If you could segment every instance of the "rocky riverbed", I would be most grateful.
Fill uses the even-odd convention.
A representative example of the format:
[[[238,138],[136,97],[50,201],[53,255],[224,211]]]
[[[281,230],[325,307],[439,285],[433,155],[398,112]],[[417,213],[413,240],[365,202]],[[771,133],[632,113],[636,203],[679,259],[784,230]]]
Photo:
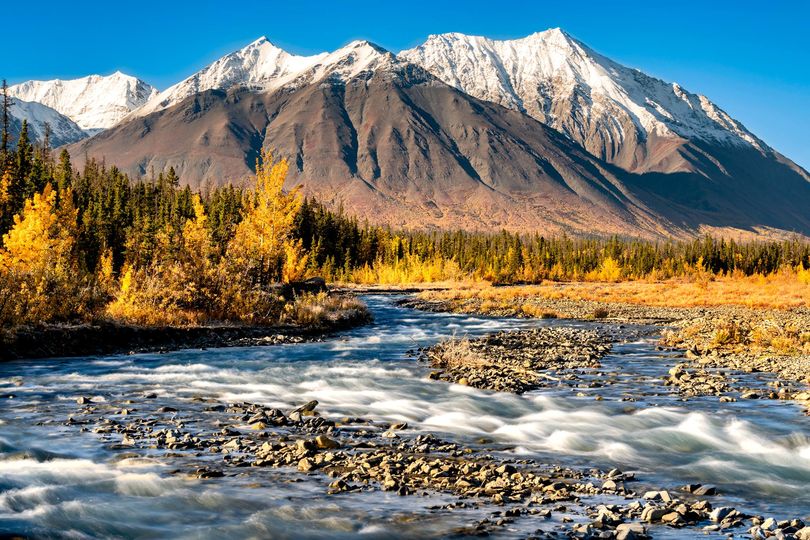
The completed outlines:
[[[521,393],[546,386],[556,386],[564,380],[569,384],[579,384],[578,370],[600,368],[599,359],[610,350],[610,341],[607,336],[591,330],[546,327],[522,331],[501,332],[477,339],[460,338],[448,340],[419,352],[420,358],[427,361],[436,370],[430,373],[431,378],[485,389]]]
[[[421,310],[501,316],[526,317],[529,312],[542,317],[555,317],[621,323],[658,325],[661,329],[661,346],[684,354],[683,362],[669,371],[664,384],[676,387],[684,399],[700,396],[714,396],[723,401],[760,398],[798,401],[810,412],[810,309],[764,310],[732,306],[697,308],[671,308],[633,304],[539,298],[515,297],[494,305],[479,297],[446,300],[417,297],[401,300],[402,305]],[[777,377],[769,391],[761,392],[739,383],[738,373],[771,372]],[[433,353],[439,353],[440,345]]]
[[[636,481],[634,474],[617,470],[575,469],[544,465],[534,460],[496,457],[484,444],[473,449],[432,435],[412,433],[406,423],[389,424],[357,417],[334,418],[320,415],[316,400],[287,411],[246,402],[225,404],[212,400],[199,413],[185,414],[183,408],[152,405],[157,395],[147,394],[116,402],[103,397],[78,396],[76,411],[65,420],[63,425],[93,434],[104,442],[129,451],[128,458],[148,453],[182,465],[171,473],[213,482],[226,476],[249,474],[250,468],[283,468],[291,475],[324,475],[330,479],[326,493],[336,497],[377,490],[394,492],[403,497],[440,493],[452,497],[435,510],[478,509],[480,518],[454,531],[461,536],[489,535],[518,520],[554,521],[555,514],[566,515],[549,528],[538,528],[531,536],[538,538],[604,538],[637,539],[649,538],[657,526],[708,531],[738,532],[747,530],[754,537],[810,539],[810,530],[801,519],[783,521],[746,514],[730,507],[713,506],[710,498],[718,492],[713,486],[685,485],[677,492],[651,488]]]

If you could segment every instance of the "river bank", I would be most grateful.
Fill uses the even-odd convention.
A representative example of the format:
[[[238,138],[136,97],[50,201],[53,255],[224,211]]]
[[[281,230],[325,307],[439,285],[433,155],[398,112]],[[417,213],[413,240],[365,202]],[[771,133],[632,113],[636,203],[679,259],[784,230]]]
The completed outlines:
[[[371,319],[370,313],[362,304],[351,301],[324,312],[308,321],[297,324],[290,323],[265,326],[255,326],[235,324],[214,324],[199,326],[139,326],[108,321],[70,325],[47,325],[17,328],[0,333],[0,362],[25,358],[69,357],[116,354],[132,354],[150,352],[164,352],[178,349],[270,345],[289,343],[298,343],[324,338],[334,333],[368,323]]]
[[[682,362],[669,374],[666,384],[677,386],[685,399],[697,396],[711,395],[723,400],[766,398],[797,401],[810,411],[810,308],[770,309],[734,305],[725,300],[720,305],[684,306],[672,307],[639,303],[574,299],[535,287],[498,287],[461,290],[423,291],[415,297],[401,300],[404,306],[434,312],[460,313],[501,317],[578,319],[623,324],[649,324],[661,327],[660,347],[683,352]],[[769,392],[758,392],[737,383],[734,372],[766,372],[776,374],[777,380]]]

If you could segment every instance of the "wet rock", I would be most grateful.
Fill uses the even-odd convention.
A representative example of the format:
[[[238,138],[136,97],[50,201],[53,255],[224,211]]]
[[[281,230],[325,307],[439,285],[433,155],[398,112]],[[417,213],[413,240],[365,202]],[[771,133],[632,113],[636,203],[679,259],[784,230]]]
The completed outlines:
[[[712,496],[717,494],[717,489],[713,486],[701,486],[692,492],[695,496]]]
[[[670,512],[665,508],[658,507],[654,506],[648,506],[644,508],[641,514],[641,520],[651,523],[656,523],[661,521],[663,517]]]
[[[719,507],[710,512],[710,517],[711,521],[716,522],[721,522],[735,510],[729,507]]]
[[[320,435],[315,438],[315,445],[320,449],[335,449],[340,447],[340,444],[336,441],[324,435]]]
[[[298,470],[304,472],[308,472],[316,468],[316,465],[314,461],[308,458],[303,458],[298,462],[297,466]]]
[[[615,536],[616,540],[645,540],[649,538],[645,527],[639,523],[625,523],[617,526],[615,531],[616,535]]]
[[[644,499],[650,501],[657,501],[670,502],[672,499],[668,491],[647,491],[643,496]]]

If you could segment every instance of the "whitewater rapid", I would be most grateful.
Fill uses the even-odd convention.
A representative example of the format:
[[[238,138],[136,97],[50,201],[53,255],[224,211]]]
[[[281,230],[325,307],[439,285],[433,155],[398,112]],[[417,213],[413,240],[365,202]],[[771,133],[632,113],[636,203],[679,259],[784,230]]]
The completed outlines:
[[[427,379],[428,369],[405,352],[454,335],[480,335],[495,331],[545,325],[596,325],[558,320],[517,320],[419,312],[395,306],[392,296],[366,297],[376,322],[323,342],[264,347],[187,350],[164,354],[19,361],[0,366],[0,531],[59,537],[211,537],[255,535],[280,537],[444,535],[464,514],[437,516],[426,511],[435,498],[403,498],[377,492],[338,499],[324,496],[327,479],[290,480],[297,475],[273,469],[210,483],[172,477],[172,460],[145,458],[103,444],[95,434],[62,423],[75,408],[78,394],[113,400],[153,391],[162,405],[188,404],[192,398],[253,402],[288,409],[315,398],[324,414],[407,422],[411,428],[472,445],[484,441],[498,452],[555,464],[633,471],[642,482],[670,489],[694,482],[719,486],[722,500],[753,513],[804,518],[810,511],[810,422],[794,404],[767,400],[720,403],[713,397],[684,402],[661,382],[677,359],[673,353],[656,351],[654,334],[615,345],[596,377],[612,379],[610,386],[544,389],[521,396],[491,392]],[[768,376],[753,374],[751,384],[767,384]]]

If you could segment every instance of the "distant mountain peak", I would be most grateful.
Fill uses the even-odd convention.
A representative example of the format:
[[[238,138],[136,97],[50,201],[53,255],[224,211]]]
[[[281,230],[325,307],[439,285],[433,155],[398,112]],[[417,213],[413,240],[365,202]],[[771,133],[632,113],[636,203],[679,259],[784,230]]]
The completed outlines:
[[[125,74],[120,71],[105,76],[96,74],[69,80],[58,79],[42,81],[34,80],[11,86],[9,90],[12,97],[29,102],[37,102],[47,106],[68,117],[85,130],[95,130],[108,128],[117,123],[131,112],[144,104],[157,93],[156,89],[138,78]]]
[[[45,137],[46,130],[49,130],[50,145],[54,147],[75,142],[84,138],[88,135],[74,122],[70,118],[47,106],[36,102],[28,102],[17,98],[12,100],[10,111],[11,123],[10,127],[12,144],[16,144],[23,121],[28,123],[28,135],[31,140],[42,142]]]

